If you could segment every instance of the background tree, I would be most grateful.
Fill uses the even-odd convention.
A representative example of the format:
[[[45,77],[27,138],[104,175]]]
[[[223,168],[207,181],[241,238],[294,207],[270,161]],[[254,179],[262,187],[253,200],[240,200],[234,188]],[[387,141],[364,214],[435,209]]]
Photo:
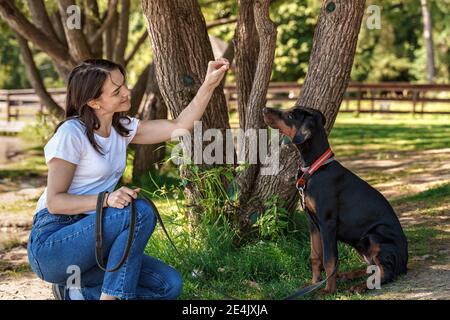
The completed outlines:
[[[429,5],[427,0],[421,0],[422,15],[423,23],[423,35],[426,49],[427,73],[428,83],[434,83],[435,74],[434,51],[432,32],[432,20]]]

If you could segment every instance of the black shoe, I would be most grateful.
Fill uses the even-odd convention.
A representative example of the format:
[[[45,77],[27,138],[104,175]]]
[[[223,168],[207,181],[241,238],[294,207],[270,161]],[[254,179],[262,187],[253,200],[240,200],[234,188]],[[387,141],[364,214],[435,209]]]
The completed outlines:
[[[56,284],[52,284],[52,292],[55,298],[55,300],[70,300],[68,293],[65,286],[64,285]]]

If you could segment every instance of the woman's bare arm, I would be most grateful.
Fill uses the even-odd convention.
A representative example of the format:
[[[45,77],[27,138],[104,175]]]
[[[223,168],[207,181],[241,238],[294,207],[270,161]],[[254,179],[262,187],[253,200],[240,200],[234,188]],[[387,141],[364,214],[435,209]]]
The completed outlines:
[[[58,214],[75,215],[94,210],[96,209],[97,199],[98,195],[72,195],[67,193],[73,179],[76,168],[76,165],[64,160],[58,158],[54,158],[49,161],[48,166],[47,199],[47,208],[51,214]],[[123,186],[104,198],[103,207],[110,207],[122,209],[130,203],[133,199],[137,199],[140,188],[133,189]]]
[[[50,213],[55,214],[60,214],[75,215],[94,210],[96,209],[97,195],[72,195],[67,193],[73,179],[76,168],[76,165],[64,160],[58,158],[54,158],[49,161],[48,166],[47,195],[47,207]],[[106,207],[106,201],[102,206]]]

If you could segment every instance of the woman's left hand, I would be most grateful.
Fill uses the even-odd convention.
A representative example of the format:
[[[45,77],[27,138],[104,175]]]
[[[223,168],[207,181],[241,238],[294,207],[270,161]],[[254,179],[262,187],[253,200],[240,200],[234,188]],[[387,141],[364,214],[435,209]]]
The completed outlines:
[[[228,69],[230,64],[228,60],[224,58],[219,58],[214,61],[209,61],[208,66],[207,73],[205,79],[205,84],[206,84],[214,88],[215,88],[219,85]]]

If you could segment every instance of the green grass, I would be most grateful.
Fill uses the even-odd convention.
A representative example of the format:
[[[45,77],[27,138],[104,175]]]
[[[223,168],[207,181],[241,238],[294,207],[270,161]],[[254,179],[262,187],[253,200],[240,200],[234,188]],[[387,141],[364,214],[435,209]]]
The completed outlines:
[[[180,250],[183,258],[178,257],[158,227],[147,247],[146,252],[170,264],[182,273],[185,284],[182,299],[225,299],[222,295],[211,288],[215,287],[233,296],[243,299],[279,299],[288,295],[309,281],[311,277],[309,258],[310,245],[306,219],[301,212],[296,213],[297,226],[296,231],[274,241],[263,240],[238,248],[234,247],[229,237],[224,236],[224,230],[208,228],[208,234],[192,235],[186,228],[186,221],[177,210],[173,200],[169,200],[169,204],[158,201],[157,205],[162,213],[168,228],[172,233],[177,246]],[[397,116],[393,119],[365,116],[355,119],[348,115],[338,117],[331,139],[334,149],[340,157],[347,157],[368,152],[378,153],[377,158],[382,160],[388,151],[424,150],[435,148],[447,148],[450,144],[450,117],[414,119],[410,116]],[[437,206],[448,201],[450,185],[442,185],[419,194],[396,199],[392,202],[397,206],[417,204],[418,214],[427,213],[443,214]],[[419,256],[429,253],[431,244],[448,238],[447,234],[435,226],[423,224],[404,228],[410,244],[409,248],[411,256]],[[343,244],[339,244],[340,271],[349,271],[364,268],[365,264],[354,250]],[[327,300],[368,299],[369,295],[350,294],[345,291],[359,280],[353,281],[338,282],[338,290],[336,294],[324,296],[318,291],[302,299],[323,299]],[[362,177],[372,183],[378,183],[414,173],[421,168],[413,163],[403,170],[387,175],[380,175],[377,170],[367,172]],[[202,273],[200,278],[193,276],[193,269]]]
[[[347,157],[357,155],[368,152],[375,152],[379,154],[379,158],[383,158],[383,153],[390,151],[398,152],[400,151],[423,150],[446,148],[450,146],[450,118],[449,116],[416,118],[409,116],[392,116],[388,117],[380,115],[370,116],[366,115],[356,118],[347,114],[343,114],[338,117],[330,136],[330,143],[335,153],[341,157]]]
[[[216,287],[234,296],[245,299],[282,298],[305,284],[312,277],[309,262],[309,235],[305,216],[299,212],[292,219],[295,223],[290,233],[273,241],[265,240],[256,241],[239,248],[235,247],[232,240],[232,231],[220,224],[202,228],[194,234],[189,230],[183,212],[185,208],[182,201],[170,197],[166,199],[156,199],[155,202],[163,216],[165,223],[183,257],[178,256],[158,225],[146,249],[146,253],[171,265],[181,272],[185,283],[182,299],[225,299],[211,287]],[[390,151],[424,150],[438,148],[448,148],[450,144],[450,116],[414,118],[410,115],[382,116],[362,115],[359,119],[347,114],[339,115],[331,135],[331,143],[334,151],[341,158],[350,157],[370,152],[377,159],[385,159]],[[450,192],[450,184],[444,184],[415,195],[411,195],[393,200],[394,206],[416,206],[416,215],[441,215],[445,213],[441,207],[447,203]],[[448,239],[448,235],[437,226],[426,224],[418,224],[405,229],[410,245],[410,256],[417,256],[429,253],[431,244]],[[0,170],[0,178],[25,179],[47,172],[41,148],[36,148],[38,152],[19,163],[13,163],[6,169]],[[358,270],[365,265],[354,250],[343,244],[339,244],[340,262],[340,271]],[[380,175],[376,169],[365,173],[361,176],[372,184],[391,180],[403,175],[412,175],[420,168],[412,163],[399,172]],[[339,292],[333,295],[324,296],[319,293],[308,295],[303,299],[367,299],[365,295],[348,294],[343,291],[353,284],[348,282],[338,284]],[[174,185],[177,181],[177,171],[172,171],[156,179],[158,184]],[[127,167],[123,181],[128,184],[131,180],[132,152],[129,152],[127,162]],[[0,207],[0,211],[17,210],[20,204],[12,204],[8,207]],[[138,184],[150,188],[149,179],[145,177]],[[195,269],[201,274],[200,279],[192,275]]]
[[[311,276],[309,261],[309,236],[304,215],[297,212],[299,223],[297,232],[285,237],[281,237],[276,241],[268,241],[262,240],[237,248],[233,244],[231,239],[223,229],[208,227],[207,234],[200,239],[196,239],[185,229],[186,221],[174,212],[167,212],[167,208],[176,208],[174,201],[168,204],[164,201],[156,201],[155,203],[159,209],[177,247],[181,253],[182,257],[178,256],[163,233],[160,227],[156,229],[146,249],[146,253],[170,264],[182,273],[185,282],[184,291],[181,299],[224,299],[224,296],[212,289],[212,286],[230,295],[243,299],[280,299],[290,294],[310,280]],[[345,245],[339,244],[341,270],[347,271],[361,268],[364,264],[354,250]],[[200,278],[196,277],[192,272],[198,273]],[[315,296],[309,296],[304,299],[311,299]]]

